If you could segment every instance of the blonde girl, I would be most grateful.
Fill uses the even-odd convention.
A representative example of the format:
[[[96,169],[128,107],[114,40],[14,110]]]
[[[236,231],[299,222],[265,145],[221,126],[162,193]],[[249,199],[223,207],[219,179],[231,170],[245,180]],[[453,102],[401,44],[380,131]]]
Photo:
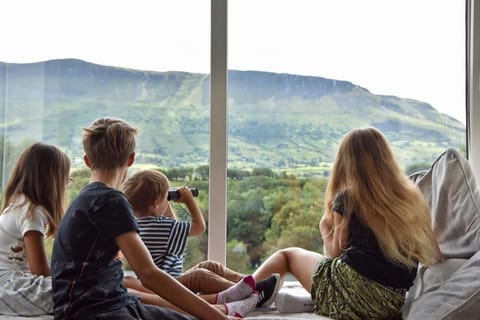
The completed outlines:
[[[11,315],[34,316],[53,313],[50,270],[44,245],[45,237],[53,237],[64,212],[64,200],[67,186],[70,180],[70,161],[66,154],[55,146],[41,143],[34,143],[24,150],[14,168],[3,194],[2,211],[0,218],[0,314]]]
[[[396,161],[388,141],[381,132],[373,127],[351,130],[344,138],[340,144],[326,191],[325,212],[318,226],[324,242],[324,252],[326,256],[299,248],[289,248],[278,251],[268,258],[254,274],[256,279],[261,279],[276,271],[281,274],[292,273],[311,294],[316,313],[338,319],[400,319],[400,309],[404,302],[405,293],[412,284],[415,277],[418,263],[430,265],[441,259],[437,242],[431,228],[429,209],[421,193],[414,183],[409,180]]]

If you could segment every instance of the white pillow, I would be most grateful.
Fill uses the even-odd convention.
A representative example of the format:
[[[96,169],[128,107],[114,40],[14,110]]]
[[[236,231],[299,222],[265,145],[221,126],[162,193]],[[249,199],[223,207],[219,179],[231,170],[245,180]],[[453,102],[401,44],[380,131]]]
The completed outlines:
[[[314,312],[314,304],[311,297],[311,294],[297,282],[285,282],[276,297],[275,302],[276,307],[280,313]]]
[[[445,319],[478,319],[480,314],[480,191],[470,164],[463,156],[454,149],[449,148],[436,159],[427,173],[416,181],[431,208],[432,224],[437,236],[445,261],[429,268],[421,266],[419,270],[413,286],[409,291],[402,312],[403,318],[412,320]]]
[[[444,259],[453,258],[468,259],[480,250],[480,191],[470,164],[464,157],[453,148],[449,148],[437,158],[428,171],[417,183],[431,209],[433,229],[436,233]]]
[[[403,314],[404,319],[411,320],[459,320],[480,319],[480,251],[467,261],[444,281],[430,284],[422,294],[415,299],[411,305],[406,304]],[[444,263],[448,263],[453,260],[460,261],[455,258]],[[409,310],[406,310],[408,305]]]

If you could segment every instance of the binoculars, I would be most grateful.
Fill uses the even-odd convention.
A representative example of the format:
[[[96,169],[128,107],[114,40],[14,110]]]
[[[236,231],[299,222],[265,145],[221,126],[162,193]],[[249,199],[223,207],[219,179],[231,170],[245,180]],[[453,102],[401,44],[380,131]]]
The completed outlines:
[[[178,188],[173,188],[168,190],[167,201],[176,200],[180,197],[179,191],[178,193]],[[198,195],[198,189],[193,187],[189,188],[189,189],[193,196],[193,197],[197,197]]]

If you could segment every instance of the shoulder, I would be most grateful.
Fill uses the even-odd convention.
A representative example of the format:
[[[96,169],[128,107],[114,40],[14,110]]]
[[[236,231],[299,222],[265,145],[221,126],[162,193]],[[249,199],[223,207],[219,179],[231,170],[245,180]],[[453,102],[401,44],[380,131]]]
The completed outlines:
[[[168,218],[156,216],[143,216],[141,217],[135,218],[140,229],[164,229],[168,228],[168,229],[175,225],[177,222],[176,220]]]
[[[48,222],[48,213],[42,206],[38,205],[32,208],[30,202],[22,195],[13,203],[5,211],[5,218],[16,225],[18,229],[23,235],[28,231],[39,231],[43,234],[46,230]]]
[[[100,232],[106,225],[119,229],[126,229],[121,225],[128,225],[137,231],[137,226],[132,207],[122,192],[116,189],[109,187],[102,183],[94,182],[86,186],[72,203],[68,209],[67,214],[71,219],[81,217],[85,217],[86,224],[95,224]]]
[[[46,210],[41,206],[36,206],[32,211],[32,213],[30,217],[29,218],[33,221],[40,224],[47,224],[49,219],[47,218],[48,214]]]
[[[88,185],[82,190],[83,200],[90,204],[91,208],[99,210],[104,209],[110,209],[113,207],[117,208],[122,207],[129,211],[133,211],[133,210],[126,197],[122,191],[109,187],[104,184],[100,182],[93,182]]]

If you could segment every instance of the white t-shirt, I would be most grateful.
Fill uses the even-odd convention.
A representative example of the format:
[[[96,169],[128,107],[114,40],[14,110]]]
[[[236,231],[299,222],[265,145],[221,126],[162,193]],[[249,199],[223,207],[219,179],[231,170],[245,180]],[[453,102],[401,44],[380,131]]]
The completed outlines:
[[[29,231],[38,231],[45,235],[48,221],[43,208],[38,206],[33,211],[33,215],[27,219],[27,212],[30,202],[25,202],[25,198],[23,195],[18,198],[16,202],[10,204],[0,216],[0,271],[5,270],[20,270],[24,272],[30,272],[29,264],[25,253],[23,236]],[[18,206],[24,202],[24,205]]]

